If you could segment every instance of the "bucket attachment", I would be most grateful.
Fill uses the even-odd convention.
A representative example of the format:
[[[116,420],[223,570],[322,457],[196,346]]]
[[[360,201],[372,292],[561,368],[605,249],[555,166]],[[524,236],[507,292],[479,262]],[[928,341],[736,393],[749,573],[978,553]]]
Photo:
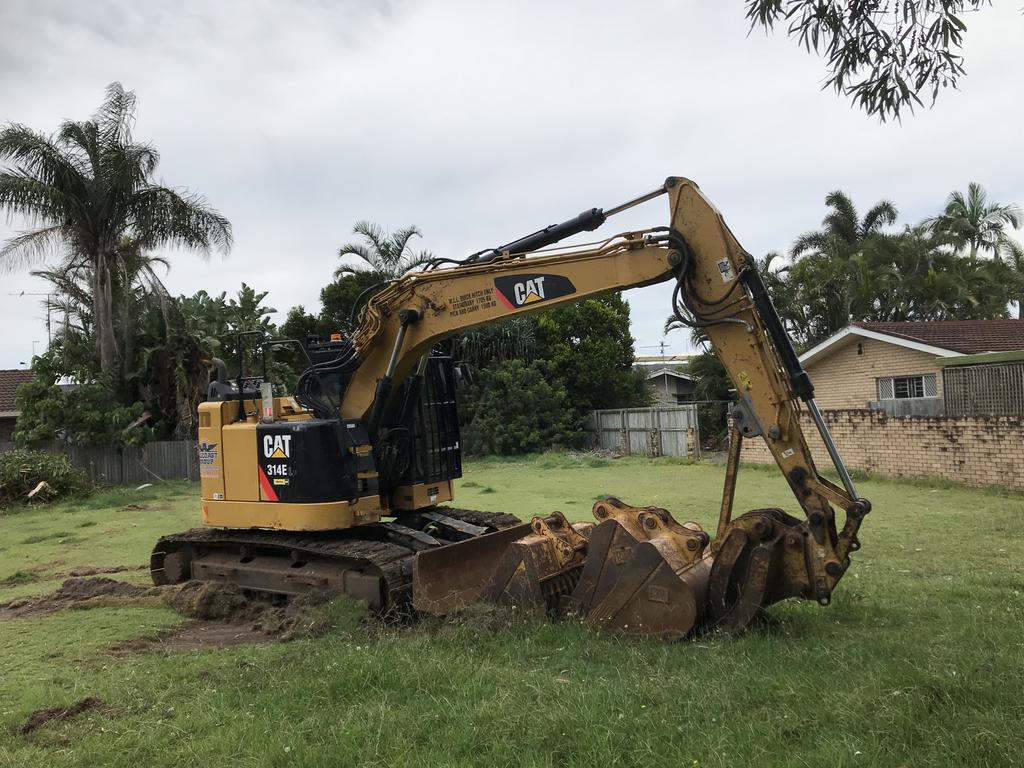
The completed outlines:
[[[417,554],[413,567],[413,605],[416,610],[436,615],[443,615],[479,601],[484,587],[488,584],[496,565],[513,542],[530,534],[533,529],[531,523],[525,523],[446,546],[422,551]]]
[[[494,604],[510,606],[537,613],[554,613],[561,597],[571,592],[579,577],[587,551],[587,538],[595,526],[591,523],[570,524],[559,511],[545,518],[535,517],[532,521],[530,534],[512,543],[506,550],[481,594],[481,599]]]
[[[715,542],[708,594],[709,621],[722,630],[729,631],[742,630],[758,619],[765,607],[788,597],[806,597],[822,591],[812,589],[807,572],[808,526],[778,509],[759,509],[747,513],[732,521],[723,537]]]
[[[631,506],[611,497],[594,505],[593,513],[598,523],[569,523],[561,513],[535,518],[529,523],[418,553],[414,566],[413,599],[416,610],[439,615],[482,601],[533,613],[577,617],[590,627],[633,635],[679,640],[701,627],[740,632],[758,619],[766,606],[788,597],[810,597],[827,602],[828,581],[815,580],[810,554],[813,535],[807,525],[777,509],[753,510],[726,524],[715,543],[696,522],[678,523],[665,508]],[[822,571],[823,575],[837,580],[848,561]]]
[[[706,552],[710,537],[695,523],[678,524],[665,509],[652,507],[636,508],[614,498],[595,504],[594,515],[600,522],[590,536],[586,560],[576,589],[565,602],[566,612],[578,614],[588,626],[631,634],[655,636],[670,639],[686,637],[703,619],[711,562]]]

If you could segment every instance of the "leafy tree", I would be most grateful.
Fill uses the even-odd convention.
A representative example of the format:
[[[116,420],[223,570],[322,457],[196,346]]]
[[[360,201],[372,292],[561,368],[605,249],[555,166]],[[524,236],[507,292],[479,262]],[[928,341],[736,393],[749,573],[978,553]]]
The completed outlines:
[[[288,311],[285,322],[280,326],[280,337],[294,339],[304,342],[308,336],[317,335],[319,323],[317,318],[307,313],[304,306],[298,305]]]
[[[976,182],[970,182],[966,194],[956,190],[949,195],[943,213],[938,216],[926,219],[925,224],[935,233],[946,237],[952,246],[959,250],[966,249],[971,260],[975,260],[979,253],[986,253],[998,259],[1012,246],[1012,239],[1007,231],[1008,228],[1020,228],[1024,215],[1019,207],[991,201],[983,187]]]
[[[578,442],[581,435],[564,387],[544,374],[537,363],[528,364],[516,359],[501,362],[484,371],[478,384],[480,396],[469,400],[475,405],[463,443],[470,454],[517,454],[540,451],[554,447],[564,447]]]
[[[343,263],[335,272],[336,277],[351,274],[372,274],[380,281],[395,280],[417,267],[426,264],[435,257],[427,251],[414,252],[409,245],[413,237],[421,236],[419,229],[413,225],[388,234],[378,225],[364,220],[354,224],[353,233],[361,237],[364,242],[344,244],[339,250],[339,257],[356,256],[362,263]]]
[[[151,145],[135,142],[132,133],[136,104],[134,93],[113,82],[107,89],[105,101],[91,121],[65,122],[55,136],[46,136],[18,123],[0,130],[0,158],[13,164],[0,172],[0,208],[25,218],[33,228],[9,240],[0,250],[0,265],[9,269],[39,260],[44,254],[57,252],[63,255],[62,269],[87,268],[91,278],[91,313],[101,372],[112,374],[117,370],[120,355],[117,342],[117,273],[131,270],[123,263],[135,255],[166,245],[186,247],[207,255],[212,249],[228,250],[232,240],[230,224],[200,197],[153,183],[160,155]]]
[[[902,109],[922,104],[920,94],[930,92],[933,104],[942,88],[955,87],[964,70],[961,48],[965,29],[964,14],[990,4],[990,0],[899,0],[895,2],[844,2],[840,0],[746,0],[746,14],[752,26],[772,30],[778,22],[786,24],[788,36],[797,40],[803,48],[825,55],[829,73],[824,85],[851,98],[854,104],[883,120],[900,117]]]
[[[213,298],[204,289],[189,297],[180,297],[178,305],[185,329],[198,340],[203,348],[213,355],[224,359],[234,376],[236,372],[239,349],[237,337],[241,332],[259,331],[269,338],[277,335],[277,330],[269,317],[278,310],[264,305],[268,291],[259,292],[244,282],[234,297],[228,299],[225,291]],[[245,349],[244,364],[247,372],[252,371],[259,362],[260,356],[253,339],[243,339],[242,344]]]
[[[34,380],[19,387],[17,401],[21,414],[18,420],[14,437],[19,445],[34,446],[58,439],[77,444],[124,446],[142,444],[152,438],[154,430],[144,425],[145,406],[140,401],[127,406],[120,403],[108,378],[77,383],[68,388],[59,388],[56,384],[62,377],[61,352],[59,343],[33,360]]]
[[[632,373],[634,345],[629,326],[629,305],[618,293],[587,300],[561,308],[541,313],[536,316],[536,358],[551,379],[560,382],[569,395],[572,409],[579,418],[595,409],[644,405],[647,401],[646,391],[638,385]]]
[[[322,307],[319,326],[321,335],[339,332],[349,337],[358,327],[359,319],[359,311],[376,292],[384,287],[386,280],[380,274],[370,271],[358,271],[338,276],[321,290],[320,297]]]

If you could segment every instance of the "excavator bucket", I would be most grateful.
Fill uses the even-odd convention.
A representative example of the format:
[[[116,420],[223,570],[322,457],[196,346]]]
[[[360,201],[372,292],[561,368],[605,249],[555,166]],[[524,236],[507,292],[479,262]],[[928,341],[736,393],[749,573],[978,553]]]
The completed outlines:
[[[491,578],[496,566],[512,543],[532,532],[532,523],[524,523],[447,546],[418,552],[413,565],[413,605],[416,610],[435,615],[443,615],[480,601],[482,591]]]
[[[685,636],[703,621],[711,562],[706,550],[710,537],[695,523],[678,524],[666,510],[653,507],[631,507],[616,499],[608,499],[595,505],[594,514],[600,522],[590,537],[586,560],[577,586],[565,603],[566,611],[579,615],[589,627],[676,640]]]
[[[631,506],[611,497],[594,505],[593,513],[598,523],[570,523],[559,513],[535,518],[529,523],[418,554],[414,569],[414,607],[439,616],[477,602],[509,606],[528,613],[576,617],[591,628],[666,639],[680,639],[703,627],[739,632],[758,618],[765,607],[782,598],[806,593],[805,542],[800,522],[777,509],[754,510],[736,519],[712,548],[709,535],[695,522],[679,523],[664,508]]]
[[[559,596],[570,591],[576,582],[585,551],[586,536],[594,526],[589,523],[570,524],[561,513],[556,512],[546,518],[536,517],[530,522],[440,548],[420,552],[414,564],[413,583],[413,605],[420,612],[443,615],[476,602],[510,605],[529,610],[545,611],[555,605]]]

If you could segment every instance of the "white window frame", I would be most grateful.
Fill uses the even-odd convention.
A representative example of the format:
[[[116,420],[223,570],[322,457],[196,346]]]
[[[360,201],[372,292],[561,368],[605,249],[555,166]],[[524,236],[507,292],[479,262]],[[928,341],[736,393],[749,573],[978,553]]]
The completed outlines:
[[[877,392],[879,401],[909,399],[938,398],[937,387],[937,374],[930,373],[901,376],[883,377],[877,378]],[[897,394],[898,381],[901,387],[905,387],[908,394],[902,395]]]

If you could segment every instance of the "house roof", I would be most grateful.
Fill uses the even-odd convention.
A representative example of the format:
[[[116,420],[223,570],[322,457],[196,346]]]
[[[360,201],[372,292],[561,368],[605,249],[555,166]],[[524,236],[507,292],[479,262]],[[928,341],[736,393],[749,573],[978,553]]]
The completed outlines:
[[[17,390],[19,386],[32,380],[35,376],[34,371],[27,369],[0,369],[0,415],[12,416],[17,413],[15,401]]]
[[[695,381],[695,377],[667,368],[662,368],[651,372],[646,375],[646,379],[648,380],[659,377],[663,375],[668,375],[680,379],[688,381]]]
[[[846,327],[800,356],[800,361],[805,364],[812,362],[828,353],[838,344],[851,336],[863,337],[878,340],[941,357],[1003,351],[1024,350],[1024,320],[991,320],[876,322],[858,322]]]
[[[1009,319],[992,319],[988,320],[963,320],[941,321],[903,322],[888,323],[882,322],[869,322],[853,323],[858,327],[951,350],[965,354],[1024,350],[1024,321]]]
[[[664,366],[670,364],[686,364],[696,355],[690,354],[679,354],[677,355],[638,355],[634,357],[634,364],[643,366],[658,365]]]

